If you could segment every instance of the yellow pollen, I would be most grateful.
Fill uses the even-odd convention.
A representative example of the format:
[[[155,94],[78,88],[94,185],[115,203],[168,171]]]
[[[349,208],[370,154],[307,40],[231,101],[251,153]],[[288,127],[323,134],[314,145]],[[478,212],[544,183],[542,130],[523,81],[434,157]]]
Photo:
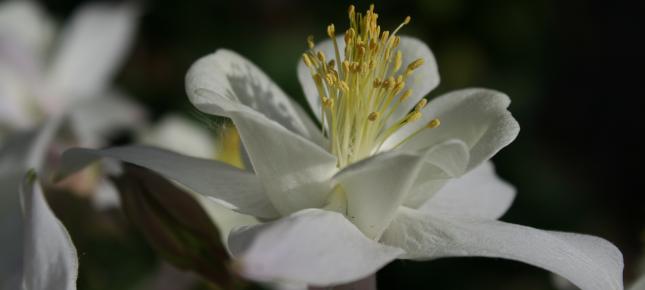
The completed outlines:
[[[309,35],[307,38],[307,44],[309,48],[309,49],[313,49],[315,46],[314,39],[313,35]]]
[[[382,30],[378,23],[379,16],[374,10],[374,5],[370,5],[369,9],[363,13],[357,12],[355,6],[350,5],[347,11],[349,26],[345,31],[342,42],[337,41],[335,24],[329,24],[325,30],[333,45],[333,51],[326,55],[313,45],[313,37],[307,37],[308,51],[302,55],[304,64],[309,68],[322,104],[321,112],[323,132],[330,140],[330,152],[338,157],[338,167],[342,167],[376,153],[389,136],[407,124],[419,120],[422,116],[421,110],[428,102],[424,99],[418,102],[414,109],[406,114],[400,111],[405,101],[412,96],[412,90],[406,86],[409,82],[408,77],[423,64],[424,60],[420,58],[408,63],[404,63],[404,53],[399,47],[401,40],[397,33],[404,26],[410,23],[412,17],[406,16],[400,25],[393,30]]]
[[[440,120],[435,118],[436,119],[431,120],[426,126],[426,127],[431,129],[439,127],[441,123],[440,124]]]

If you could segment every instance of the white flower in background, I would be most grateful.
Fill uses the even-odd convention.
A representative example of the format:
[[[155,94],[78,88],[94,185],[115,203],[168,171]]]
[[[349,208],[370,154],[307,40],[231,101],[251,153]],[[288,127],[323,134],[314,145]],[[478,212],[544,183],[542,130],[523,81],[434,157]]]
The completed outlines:
[[[428,260],[444,257],[473,256],[496,257],[522,261],[559,274],[585,290],[622,289],[622,255],[610,242],[592,236],[540,230],[498,221],[512,203],[515,189],[497,177],[489,159],[517,136],[520,127],[507,109],[511,100],[502,93],[485,89],[468,89],[452,92],[427,102],[423,97],[439,83],[436,61],[429,48],[419,40],[398,35],[399,29],[410,22],[408,17],[394,32],[382,31],[372,8],[364,14],[356,13],[352,5],[349,11],[351,27],[340,37],[332,24],[326,29],[331,39],[316,45],[309,39],[309,48],[298,67],[298,75],[307,99],[323,128],[316,125],[298,104],[293,101],[256,66],[234,52],[222,49],[197,61],[188,72],[186,79],[187,92],[192,103],[206,113],[230,118],[236,126],[252,166],[249,170],[241,170],[216,161],[189,157],[150,147],[132,146],[101,150],[73,149],[64,153],[61,174],[66,175],[101,157],[110,157],[149,168],[195,192],[200,193],[239,213],[250,215],[267,222],[235,228],[230,234],[227,245],[240,264],[240,273],[251,279],[300,287],[340,285],[369,276],[394,259]]]
[[[133,4],[87,4],[78,9],[72,16],[68,24],[59,31],[37,3],[30,1],[6,1],[0,4],[0,254],[0,280],[7,289],[17,289],[4,284],[16,281],[24,245],[28,245],[30,241],[21,239],[20,231],[29,231],[29,225],[21,223],[18,188],[23,175],[30,169],[34,169],[42,176],[48,177],[45,168],[52,165],[46,160],[47,153],[63,149],[72,144],[80,144],[84,146],[102,146],[104,136],[116,128],[131,127],[142,119],[143,113],[140,107],[130,102],[110,86],[110,81],[120,66],[131,44],[139,12]],[[98,190],[108,190],[109,186],[98,175],[88,179],[98,184]],[[47,232],[41,236],[31,236],[46,242],[36,243],[36,251],[41,251],[40,246],[47,247]],[[64,289],[54,286],[40,285],[29,289]],[[57,134],[62,128],[68,128],[72,135]]]

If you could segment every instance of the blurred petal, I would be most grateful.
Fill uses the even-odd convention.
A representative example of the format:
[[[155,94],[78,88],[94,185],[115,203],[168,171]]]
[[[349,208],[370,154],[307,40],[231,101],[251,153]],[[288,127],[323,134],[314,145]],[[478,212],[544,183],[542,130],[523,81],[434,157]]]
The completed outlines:
[[[324,139],[321,132],[296,103],[290,100],[282,90],[263,72],[251,62],[234,52],[226,49],[219,49],[214,53],[201,58],[194,63],[188,72],[186,78],[186,90],[191,102],[200,110],[214,115],[230,117],[230,111],[256,111],[262,113],[265,117],[278,123],[291,131],[296,133],[319,144],[324,144]]]
[[[346,167],[334,177],[344,192],[347,198],[347,216],[366,236],[372,239],[377,239],[393,218],[398,208],[402,204],[405,197],[417,176],[423,160],[422,156],[397,152],[389,152],[377,155]]]
[[[95,147],[104,145],[106,139],[120,129],[134,130],[145,126],[146,115],[145,108],[116,92],[111,92],[103,97],[85,100],[78,102],[69,110],[70,124],[81,146],[88,147]]]
[[[278,213],[273,208],[256,176],[254,175],[218,161],[194,158],[157,148],[144,146],[128,146],[97,150],[78,148],[68,150],[63,154],[59,173],[60,177],[66,177],[102,157],[115,159],[147,168],[160,174],[167,178],[175,181],[192,191],[205,195],[223,202],[224,205],[239,212],[265,218],[277,217]]]
[[[259,223],[258,219],[252,216],[243,214],[233,211],[210,199],[203,196],[197,195],[196,198],[217,227],[223,244],[227,246],[229,233],[235,228],[242,226],[253,225]]]
[[[54,24],[37,1],[6,1],[0,4],[0,54],[7,53],[6,49],[19,49],[12,52],[18,53],[41,60],[42,55],[48,47],[53,35],[54,28]]]
[[[645,290],[645,275],[643,275],[628,289],[631,290]]]
[[[433,54],[426,44],[416,38],[404,36],[400,36],[399,50],[401,50],[403,58],[402,59],[403,66],[407,66],[410,63],[419,58],[423,58],[425,62],[410,76],[406,82],[405,89],[412,89],[413,92],[407,100],[400,105],[392,115],[390,122],[393,122],[401,118],[413,108],[420,99],[427,94],[439,84],[439,76],[436,61]],[[318,119],[321,120],[321,103],[319,95],[309,69],[301,59],[297,66],[299,80],[307,100],[312,110]],[[314,51],[321,51],[332,60],[335,55],[332,39],[326,39],[315,46]],[[344,59],[344,34],[336,37],[339,46],[340,60]]]
[[[229,243],[234,254],[239,258],[241,274],[248,278],[261,281],[284,281],[304,283],[314,286],[329,286],[347,283],[366,277],[373,273],[403,253],[400,249],[382,245],[364,236],[355,226],[339,213],[315,209],[307,209],[277,221],[252,227],[241,228],[231,234]]]
[[[172,114],[164,117],[159,121],[153,127],[142,134],[140,138],[141,142],[145,144],[155,146],[193,157],[202,158],[214,158],[217,151],[215,137],[213,134],[198,124],[186,118]]]
[[[430,214],[436,213],[447,216],[480,218],[481,219],[498,219],[506,212],[511,205],[515,195],[515,189],[513,186],[499,178],[495,173],[494,167],[492,162],[488,161],[481,165],[460,178],[452,179],[437,193],[428,200],[419,210]]]
[[[36,290],[75,290],[78,270],[78,262],[76,250],[68,233],[63,225],[55,216],[47,204],[40,186],[37,182],[36,177],[32,172],[27,177],[21,188],[21,194],[23,201],[25,232],[25,237],[23,268],[23,289]]]
[[[439,127],[431,129],[427,128],[402,145],[402,150],[414,150],[427,147],[451,139],[459,139],[466,143],[470,149],[470,159],[467,170],[472,169],[491,157],[515,139],[519,132],[519,125],[507,109],[511,100],[503,93],[485,89],[465,89],[452,92],[434,99],[423,109],[423,118],[403,128],[387,140],[385,147],[396,144],[413,132],[426,125],[431,120],[437,118],[442,122]]]
[[[289,214],[305,208],[318,208],[324,206],[331,188],[331,178],[336,171],[336,158],[321,147],[284,128],[275,122],[267,119],[262,114],[251,112],[231,111],[230,116],[238,129],[242,142],[248,153],[254,170],[258,176],[274,206],[283,215]]]
[[[52,102],[64,102],[60,106],[65,106],[75,100],[81,98],[95,97],[98,93],[105,89],[124,60],[132,42],[136,28],[139,11],[138,7],[130,3],[117,4],[103,3],[91,3],[83,6],[76,11],[62,33],[60,41],[53,56],[49,84],[59,92],[62,99],[55,100],[47,96],[45,107],[58,105]]]
[[[457,219],[436,213],[428,214],[410,209],[402,208],[397,217],[383,235],[382,242],[406,250],[406,258],[423,260],[436,258],[473,256],[503,258],[522,262],[546,269],[568,279],[583,290],[623,290],[622,278],[623,262],[621,253],[614,245],[600,238],[584,235],[540,230],[528,227],[491,220]]]

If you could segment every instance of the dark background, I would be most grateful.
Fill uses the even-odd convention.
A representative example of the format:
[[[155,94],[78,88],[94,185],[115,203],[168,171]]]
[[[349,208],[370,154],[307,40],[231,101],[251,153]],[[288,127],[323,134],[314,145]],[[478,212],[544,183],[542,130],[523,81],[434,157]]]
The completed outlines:
[[[614,242],[624,254],[626,267],[625,276],[628,283],[638,274],[637,265],[643,251],[645,223],[645,205],[643,195],[643,122],[644,20],[643,1],[562,1],[502,0],[480,1],[452,0],[375,2],[382,28],[394,28],[409,14],[413,21],[400,33],[418,37],[429,44],[436,56],[442,81],[431,97],[455,89],[476,86],[493,88],[509,94],[513,102],[510,109],[523,128],[517,140],[495,157],[499,174],[517,187],[518,194],[514,204],[503,220],[539,228],[593,234]],[[221,47],[233,49],[256,63],[291,96],[305,104],[296,76],[296,64],[305,47],[305,38],[311,33],[319,40],[324,38],[326,25],[334,21],[338,30],[346,26],[346,7],[354,3],[359,11],[366,10],[370,2],[265,0],[225,2],[205,1],[150,1],[143,3],[144,13],[134,49],[117,82],[120,87],[151,108],[155,117],[171,111],[183,111],[188,117],[197,114],[188,102],[183,89],[184,74],[194,60]],[[422,262],[394,262],[378,273],[380,289],[553,289],[548,272],[521,263],[484,258],[462,258]],[[154,261],[151,251],[138,240],[118,243],[95,243],[82,241],[90,235],[70,226],[81,255],[80,289],[129,289]],[[44,3],[58,19],[65,19],[82,1],[67,0]],[[92,256],[98,247],[113,254]],[[92,267],[116,272],[99,274]],[[113,264],[129,265],[114,268]]]

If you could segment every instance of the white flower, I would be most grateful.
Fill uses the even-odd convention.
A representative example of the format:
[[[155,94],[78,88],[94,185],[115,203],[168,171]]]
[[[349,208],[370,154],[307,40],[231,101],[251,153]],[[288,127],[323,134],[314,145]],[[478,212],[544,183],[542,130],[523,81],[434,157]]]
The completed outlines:
[[[380,30],[372,9],[358,17],[352,6],[349,11],[351,27],[344,35],[336,37],[333,24],[328,27],[329,40],[315,46],[312,41],[298,68],[298,76],[312,110],[323,124],[322,132],[298,104],[293,101],[258,68],[234,52],[222,49],[197,61],[188,72],[186,79],[187,93],[192,103],[201,111],[233,119],[253,167],[251,171],[242,171],[215,161],[191,158],[154,148],[134,146],[99,150],[73,149],[65,153],[62,174],[68,174],[99,157],[111,157],[149,168],[195,192],[209,196],[235,211],[256,217],[264,223],[237,228],[230,233],[228,248],[240,262],[240,273],[251,279],[295,285],[329,286],[351,282],[370,275],[394,259],[426,260],[454,256],[500,257],[525,262],[557,273],[585,290],[622,289],[622,255],[614,246],[605,240],[591,236],[539,230],[498,221],[510,205],[514,196],[514,188],[497,177],[489,159],[517,136],[520,127],[507,109],[511,100],[502,93],[485,89],[466,89],[439,96],[427,103],[423,97],[439,83],[436,63],[430,49],[420,40]]]
[[[23,252],[23,244],[35,246],[25,250],[26,257],[38,257],[50,254],[46,240],[55,228],[23,239],[19,232],[32,230],[31,225],[20,223],[19,187],[21,178],[27,170],[33,169],[44,177],[46,167],[45,158],[47,152],[59,150],[69,144],[57,133],[63,125],[67,125],[74,134],[72,143],[87,146],[100,146],[104,135],[119,126],[131,126],[142,118],[142,110],[124,98],[110,87],[110,82],[130,46],[138,16],[138,8],[129,4],[86,4],[74,13],[69,23],[58,33],[54,24],[35,1],[5,1],[0,4],[0,230],[0,281],[14,281]],[[69,289],[55,283],[47,285],[34,280],[34,284],[26,289]],[[33,214],[38,216],[47,214],[41,206]],[[52,264],[28,265],[24,267],[52,267]]]
[[[99,136],[116,127],[130,126],[142,117],[141,108],[128,101],[118,92],[110,87],[110,82],[123,61],[132,41],[138,16],[138,9],[130,4],[115,5],[94,3],[83,6],[74,13],[68,24],[57,34],[55,24],[34,1],[8,1],[0,4],[0,140],[9,133],[18,130],[31,129],[49,119],[67,114],[71,121],[71,127],[83,146],[96,145],[100,140]]]

